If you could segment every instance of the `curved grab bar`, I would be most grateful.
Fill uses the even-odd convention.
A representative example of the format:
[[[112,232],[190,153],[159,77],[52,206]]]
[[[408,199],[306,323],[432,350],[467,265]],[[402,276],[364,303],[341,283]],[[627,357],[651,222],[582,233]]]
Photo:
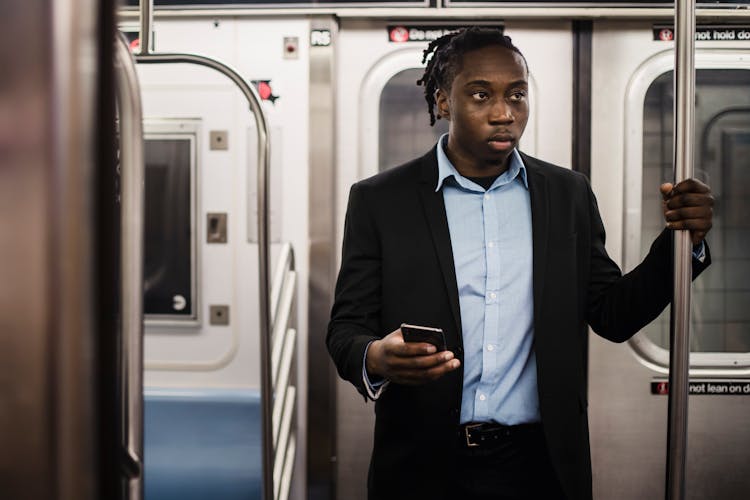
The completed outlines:
[[[135,56],[136,62],[149,64],[160,63],[181,63],[194,64],[211,68],[228,77],[238,86],[246,98],[257,123],[258,153],[258,240],[260,304],[261,376],[263,463],[263,500],[272,500],[274,491],[272,470],[274,461],[274,454],[272,436],[271,408],[273,403],[270,359],[271,331],[270,320],[268,234],[268,191],[270,143],[266,118],[260,104],[261,100],[255,88],[247,83],[237,72],[228,66],[215,60],[200,55],[181,53],[163,54],[149,53],[142,43],[143,54]],[[148,27],[141,32],[148,32]]]
[[[124,443],[129,474],[128,499],[137,500],[143,498],[143,476],[142,472],[143,442],[143,254],[144,210],[144,158],[142,116],[140,93],[135,67],[128,45],[122,37],[117,38],[115,50],[116,90],[120,121],[121,209],[121,307],[122,339],[121,384]]]

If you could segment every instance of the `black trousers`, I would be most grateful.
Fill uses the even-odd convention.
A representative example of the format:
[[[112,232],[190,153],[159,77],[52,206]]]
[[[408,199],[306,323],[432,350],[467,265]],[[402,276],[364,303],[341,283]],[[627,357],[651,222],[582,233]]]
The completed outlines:
[[[541,424],[519,433],[514,433],[489,443],[484,443],[476,447],[468,447],[461,436],[457,460],[458,468],[455,481],[452,485],[451,498],[463,500],[562,500],[566,499],[549,458]]]

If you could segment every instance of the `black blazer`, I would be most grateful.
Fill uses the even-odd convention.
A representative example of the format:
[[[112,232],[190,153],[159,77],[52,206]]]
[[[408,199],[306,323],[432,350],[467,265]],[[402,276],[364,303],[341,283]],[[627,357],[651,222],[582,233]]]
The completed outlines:
[[[585,176],[522,154],[528,177],[532,212],[533,256],[534,341],[537,364],[540,411],[550,456],[567,497],[576,500],[592,498],[587,416],[586,381],[587,323],[602,337],[622,343],[657,316],[671,300],[671,235],[666,230],[655,240],[648,255],[636,269],[624,276],[605,251],[605,233],[593,193]],[[442,327],[449,347],[463,363],[461,323],[454,263],[442,192],[435,192],[437,181],[437,156],[434,148],[425,156],[355,184],[351,189],[344,232],[342,261],[326,343],[340,375],[366,396],[362,375],[365,345],[394,331],[402,322]],[[422,387],[391,384],[376,402],[375,438],[368,482],[369,499],[448,499],[443,478],[451,477],[461,404],[462,368]],[[708,266],[709,258],[694,274]]]

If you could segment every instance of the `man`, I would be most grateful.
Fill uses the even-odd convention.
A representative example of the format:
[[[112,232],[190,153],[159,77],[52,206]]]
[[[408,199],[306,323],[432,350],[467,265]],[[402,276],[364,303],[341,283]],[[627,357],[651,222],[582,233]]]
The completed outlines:
[[[473,28],[431,42],[424,56],[432,55],[422,79],[432,123],[436,116],[450,121],[450,130],[427,155],[352,186],[344,235],[342,264],[326,343],[341,376],[354,384],[365,397],[376,400],[375,438],[368,484],[369,499],[590,499],[592,495],[585,386],[586,324],[603,337],[620,343],[630,337],[660,313],[671,299],[671,229],[690,229],[694,246],[694,276],[708,265],[709,260],[703,238],[711,226],[712,198],[708,187],[695,180],[661,185],[667,229],[655,240],[645,260],[625,277],[606,253],[604,230],[590,186],[583,175],[532,158],[516,150],[528,118],[528,68],[519,50],[497,30]],[[403,322],[443,329],[448,349],[439,353],[432,344],[405,342],[400,327]]]

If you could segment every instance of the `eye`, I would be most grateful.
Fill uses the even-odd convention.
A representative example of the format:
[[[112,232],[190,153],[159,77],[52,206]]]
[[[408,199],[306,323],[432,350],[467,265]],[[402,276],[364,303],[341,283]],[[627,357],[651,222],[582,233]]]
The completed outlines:
[[[487,99],[489,96],[488,92],[482,91],[476,91],[471,94],[473,99],[478,101],[482,101]]]
[[[527,93],[524,91],[513,91],[510,95],[510,100],[515,102],[522,101],[526,98]]]

